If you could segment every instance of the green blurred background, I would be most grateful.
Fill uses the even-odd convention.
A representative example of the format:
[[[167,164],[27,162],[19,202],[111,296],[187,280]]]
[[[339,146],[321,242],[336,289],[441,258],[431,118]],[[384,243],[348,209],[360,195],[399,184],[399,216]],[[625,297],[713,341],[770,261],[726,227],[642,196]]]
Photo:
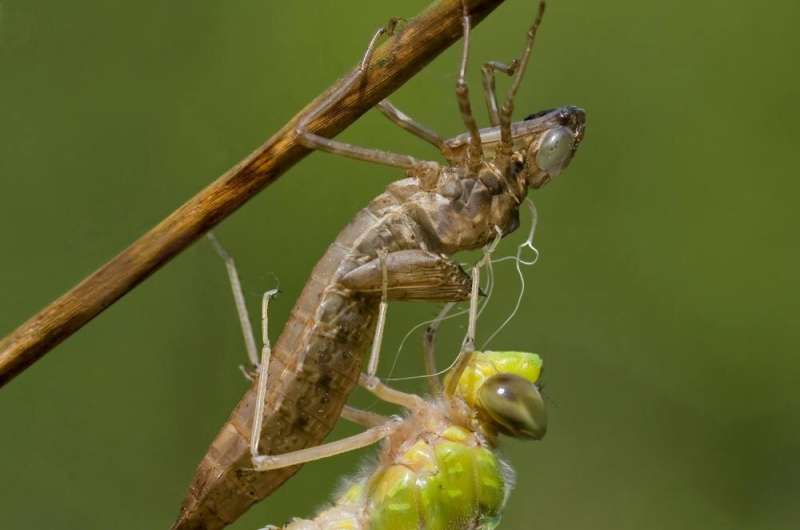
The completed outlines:
[[[588,111],[587,137],[569,171],[534,195],[540,212],[538,264],[525,272],[529,284],[520,312],[491,346],[537,351],[544,356],[552,428],[543,443],[506,442],[502,448],[520,475],[502,529],[790,529],[800,524],[800,363],[797,318],[797,107],[798,2],[603,2],[552,0],[518,104],[519,114],[564,104],[580,105]],[[427,0],[402,2],[126,1],[2,0],[0,6],[0,238],[3,242],[0,333],[6,333],[110,257],[268,137],[296,111],[357,61],[374,29],[392,16],[414,16]],[[0,526],[4,529],[166,529],[173,521],[198,460],[247,386],[236,368],[245,358],[224,268],[207,243],[202,240],[0,392]],[[283,323],[313,264],[344,224],[398,173],[378,167],[315,153],[220,226],[216,233],[237,259],[254,318],[260,294],[279,278],[285,295],[274,304],[273,323]],[[308,465],[274,496],[254,508],[232,528],[252,529],[312,512],[366,452]],[[392,98],[401,108],[448,136],[462,131],[453,92],[458,47],[433,62]],[[535,8],[532,0],[510,0],[476,30],[470,72],[477,107],[480,62],[516,56]],[[371,112],[341,136],[351,142],[432,157],[431,150]],[[498,290],[478,329],[485,338],[504,319],[518,292],[518,281],[509,263],[498,265]],[[391,307],[384,359],[391,359],[407,329],[436,312],[437,306],[396,304]],[[396,376],[422,373],[417,336],[402,351]],[[448,325],[440,342],[442,359],[451,359],[463,331],[464,321]],[[523,230],[504,242],[500,253],[512,253]]]

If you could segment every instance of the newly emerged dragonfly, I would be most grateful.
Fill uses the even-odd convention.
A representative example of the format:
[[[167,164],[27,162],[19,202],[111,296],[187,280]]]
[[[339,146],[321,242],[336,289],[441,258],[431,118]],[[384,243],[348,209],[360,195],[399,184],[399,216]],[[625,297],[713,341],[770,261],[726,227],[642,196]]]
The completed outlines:
[[[494,453],[499,434],[525,439],[540,440],[546,432],[547,418],[542,398],[537,385],[541,370],[541,358],[536,354],[511,351],[495,352],[487,351],[474,354],[451,393],[443,393],[425,401],[414,395],[384,389],[381,397],[408,410],[404,419],[390,419],[371,429],[380,431],[385,437],[376,465],[351,481],[334,503],[310,520],[296,519],[282,528],[288,530],[490,530],[496,527],[513,483],[513,470]],[[341,450],[340,441],[335,449],[318,448],[320,458]]]
[[[479,130],[471,108],[466,77],[470,24],[466,0],[462,0],[464,44],[456,85],[457,100],[467,132],[447,140],[384,101],[378,107],[394,123],[438,148],[447,163],[415,159],[411,156],[358,147],[310,133],[305,128],[315,113],[299,124],[296,133],[299,141],[308,147],[405,170],[407,178],[395,182],[355,216],[316,265],[273,350],[265,349],[260,362],[240,294],[236,298],[250,356],[258,372],[257,383],[248,390],[201,460],[173,530],[215,530],[230,524],[254,503],[268,496],[300,467],[282,466],[269,470],[263,463],[273,457],[318,445],[333,428],[350,393],[359,382],[365,357],[372,343],[366,378],[374,382],[388,302],[397,300],[462,301],[477,291],[467,274],[449,257],[460,251],[478,249],[514,231],[519,226],[519,209],[529,190],[543,186],[568,166],[585,134],[585,111],[571,106],[536,113],[517,123],[511,121],[514,105],[544,9],[543,2],[529,30],[522,56],[508,64],[489,62],[483,68],[485,96],[492,127]],[[372,48],[385,28],[375,34],[358,70],[343,84],[342,92],[359,82],[370,61]],[[494,76],[497,71],[512,76],[511,84],[504,102],[498,106]],[[238,282],[232,260],[226,260],[236,294]],[[320,104],[317,113],[339,97],[336,91]]]

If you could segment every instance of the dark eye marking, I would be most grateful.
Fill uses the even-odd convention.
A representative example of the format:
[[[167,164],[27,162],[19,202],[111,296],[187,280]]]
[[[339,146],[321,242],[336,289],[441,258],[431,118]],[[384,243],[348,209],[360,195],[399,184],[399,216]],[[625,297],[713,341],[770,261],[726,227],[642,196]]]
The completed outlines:
[[[547,114],[551,112],[556,109],[546,109],[548,110],[543,110],[529,115],[524,118],[524,121],[532,120]]]

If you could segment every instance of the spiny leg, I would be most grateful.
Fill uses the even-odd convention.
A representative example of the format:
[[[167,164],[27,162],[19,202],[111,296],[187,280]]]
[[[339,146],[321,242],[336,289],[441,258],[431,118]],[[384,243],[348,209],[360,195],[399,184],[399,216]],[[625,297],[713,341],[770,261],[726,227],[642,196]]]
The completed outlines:
[[[514,74],[519,66],[519,61],[515,58],[510,65],[495,61],[491,61],[484,64],[481,69],[484,94],[491,125],[495,127],[500,125],[500,119],[498,111],[495,77],[495,72],[500,72],[510,76]]]
[[[365,447],[375,443],[390,435],[403,421],[395,416],[385,423],[371,428],[356,435],[332,442],[309,448],[277,455],[253,455],[252,462],[256,471],[267,471],[301,464],[334,456]]]
[[[456,95],[463,121],[470,136],[470,141],[468,149],[468,167],[472,172],[477,171],[480,166],[482,159],[482,148],[481,139],[477,123],[472,112],[469,96],[469,89],[466,80],[466,68],[468,59],[470,30],[470,19],[465,2],[462,0],[462,10],[463,44],[462,55],[456,87]]]
[[[262,300],[262,346],[261,359],[258,367],[257,394],[255,410],[251,433],[250,444],[251,455],[255,458],[258,454],[258,447],[261,435],[265,404],[268,375],[271,353],[271,348],[268,333],[268,307],[270,299],[278,294],[278,289],[273,289],[264,293]]]
[[[219,242],[211,231],[206,235],[211,242],[215,250],[224,261],[228,275],[242,331],[248,356],[253,369],[259,366],[258,354],[253,332],[252,326],[246,306],[239,277],[234,260]],[[241,367],[243,372],[248,379],[252,378],[245,368]]]
[[[360,160],[406,169],[414,169],[434,165],[439,166],[434,162],[418,160],[412,156],[394,153],[387,151],[357,146],[318,135],[307,130],[308,124],[322,112],[329,108],[366,75],[377,41],[384,34],[392,35],[399,19],[392,19],[387,25],[377,30],[373,36],[358,68],[346,77],[337,90],[332,91],[312,110],[299,122],[295,130],[299,143],[310,149],[316,149]]]
[[[529,61],[537,31],[542,19],[545,9],[545,4],[544,0],[540,0],[537,15],[527,34],[527,39],[525,48],[521,57],[505,101],[500,109],[501,145],[501,149],[509,154],[512,146],[511,131],[511,118],[514,106],[514,99],[520,85]]]
[[[444,139],[437,133],[431,129],[415,120],[403,112],[395,106],[388,100],[383,100],[377,105],[380,112],[390,120],[401,128],[411,133],[429,143],[441,151],[445,151]]]

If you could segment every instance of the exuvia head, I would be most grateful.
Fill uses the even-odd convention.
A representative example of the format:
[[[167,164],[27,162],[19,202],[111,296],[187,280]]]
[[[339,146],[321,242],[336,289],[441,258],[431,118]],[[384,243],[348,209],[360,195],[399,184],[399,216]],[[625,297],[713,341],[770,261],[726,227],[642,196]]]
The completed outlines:
[[[586,115],[583,109],[571,106],[543,111],[527,116],[524,120],[511,124],[511,153],[501,151],[501,127],[484,128],[480,130],[481,145],[485,159],[499,170],[504,172],[522,188],[539,188],[561,173],[569,164],[584,136],[586,121]],[[465,133],[445,141],[445,145],[454,158],[464,157],[470,140],[469,134]]]
[[[563,171],[569,164],[584,136],[586,118],[583,109],[571,106],[539,112],[526,117],[523,121],[512,124],[512,136],[514,143],[512,159],[522,163],[522,167],[517,174],[517,179],[523,179],[528,187],[539,188]]]
[[[537,385],[541,371],[542,361],[538,355],[525,352],[487,352],[474,352],[473,357],[459,379],[455,394],[477,411],[479,420],[486,429],[518,438],[540,439],[545,435],[547,428],[547,418],[545,406]]]

